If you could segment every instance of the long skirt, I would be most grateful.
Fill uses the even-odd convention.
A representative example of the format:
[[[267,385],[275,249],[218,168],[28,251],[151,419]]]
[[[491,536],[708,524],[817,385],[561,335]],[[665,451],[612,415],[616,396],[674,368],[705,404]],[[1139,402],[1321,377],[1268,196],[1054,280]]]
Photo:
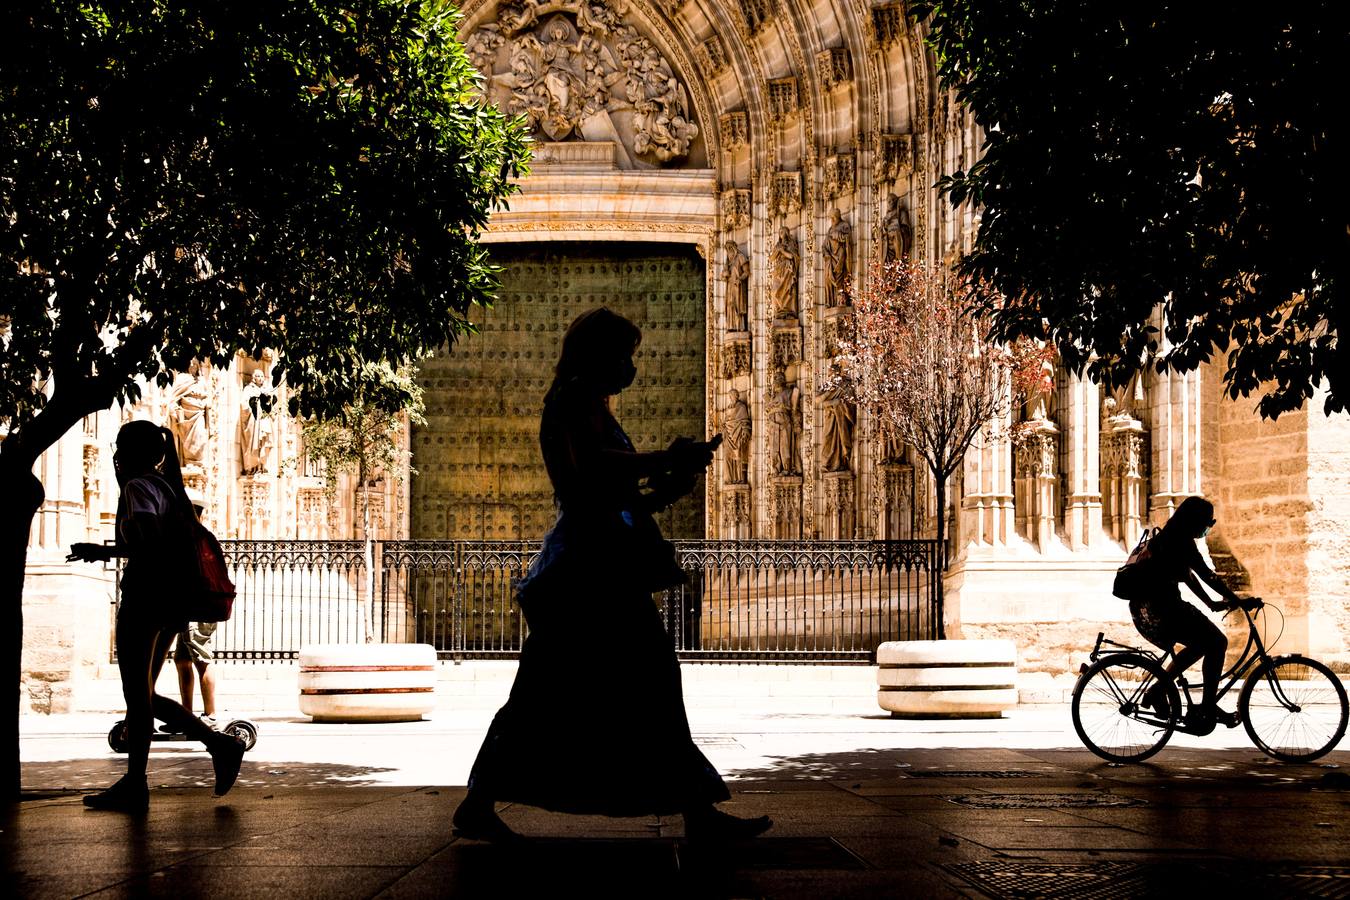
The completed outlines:
[[[508,702],[497,712],[471,771],[470,788],[482,790],[495,801],[517,802],[561,812],[617,816],[670,815],[725,800],[730,796],[719,774],[693,742],[685,710],[678,661],[650,593],[607,589],[594,580],[551,592],[559,607],[546,617],[537,616],[521,649],[518,669]]]

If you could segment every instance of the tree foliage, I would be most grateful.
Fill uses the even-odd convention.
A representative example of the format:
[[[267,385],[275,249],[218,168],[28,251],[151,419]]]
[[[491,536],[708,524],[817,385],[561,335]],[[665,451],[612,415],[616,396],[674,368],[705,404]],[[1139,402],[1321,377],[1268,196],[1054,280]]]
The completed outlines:
[[[939,268],[903,261],[874,264],[860,290],[850,290],[853,312],[842,331],[827,386],[842,385],[851,399],[874,415],[884,429],[913,448],[933,476],[938,511],[936,535],[940,552],[945,552],[946,484],[961,466],[968,448],[982,429],[1005,421],[1012,401],[1010,354],[984,339],[985,327],[964,308],[962,287]]]
[[[925,25],[944,85],[954,87],[986,135],[978,161],[940,183],[954,203],[972,201],[982,210],[978,236],[959,269],[1007,299],[993,318],[996,338],[1052,338],[1066,364],[1118,386],[1143,364],[1189,370],[1226,350],[1225,388],[1233,398],[1258,392],[1265,417],[1301,407],[1321,384],[1327,388],[1325,411],[1345,410],[1350,398],[1350,358],[1337,340],[1350,326],[1346,268],[1350,261],[1343,64],[1350,55],[1350,37],[1332,0],[1271,4],[1147,0],[1125,4],[1078,0],[925,0],[910,10]]]
[[[429,4],[391,0],[170,3],[159,0],[18,0],[6,6],[0,61],[0,312],[11,324],[0,358],[0,415],[19,433],[55,395],[79,389],[97,409],[137,394],[137,377],[164,379],[196,357],[224,364],[235,350],[280,349],[275,375],[293,385],[299,414],[336,413],[360,394],[366,361],[403,365],[464,332],[469,305],[490,302],[497,281],[476,238],[492,208],[506,197],[527,155],[523,130],[477,99],[477,75],[454,37],[455,15]]]

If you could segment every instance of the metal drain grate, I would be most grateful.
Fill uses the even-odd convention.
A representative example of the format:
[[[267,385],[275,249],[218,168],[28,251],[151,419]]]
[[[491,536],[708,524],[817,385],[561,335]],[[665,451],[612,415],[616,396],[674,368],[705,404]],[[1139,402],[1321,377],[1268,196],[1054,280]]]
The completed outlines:
[[[1045,777],[1044,773],[1021,770],[907,770],[904,776],[914,778],[960,778],[983,779],[1002,779],[1041,778]]]
[[[954,803],[975,808],[994,809],[1042,809],[1075,808],[1128,807],[1144,805],[1144,801],[1136,798],[1096,793],[1037,793],[1033,794],[1003,794],[959,795],[947,798]]]
[[[1142,897],[1187,896],[1207,896],[1216,886],[1214,873],[1195,866],[1120,862],[1098,862],[1086,865],[1048,863],[1023,860],[950,864],[949,869],[998,900],[1117,900]]]
[[[1293,866],[1263,873],[1259,876],[1261,880],[1261,895],[1274,898],[1295,897],[1327,898],[1325,900],[1347,900],[1350,896],[1350,867],[1320,866]]]

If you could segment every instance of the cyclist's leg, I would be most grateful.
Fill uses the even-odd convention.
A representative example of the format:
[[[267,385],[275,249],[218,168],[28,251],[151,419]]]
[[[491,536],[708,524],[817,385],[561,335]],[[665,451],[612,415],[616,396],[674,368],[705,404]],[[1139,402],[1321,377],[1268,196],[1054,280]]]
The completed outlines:
[[[1226,636],[1206,617],[1196,607],[1186,604],[1175,611],[1175,615],[1169,617],[1168,624],[1172,633],[1184,647],[1177,655],[1175,662],[1178,667],[1175,671],[1180,672],[1203,656],[1202,673],[1202,696],[1200,706],[1203,715],[1212,715],[1216,707],[1217,686],[1221,675],[1228,643]]]

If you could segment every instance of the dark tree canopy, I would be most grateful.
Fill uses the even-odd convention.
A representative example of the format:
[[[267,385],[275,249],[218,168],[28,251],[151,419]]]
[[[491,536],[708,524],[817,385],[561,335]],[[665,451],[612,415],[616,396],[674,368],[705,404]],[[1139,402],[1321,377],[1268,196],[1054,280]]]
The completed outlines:
[[[528,155],[524,129],[478,101],[478,77],[455,38],[455,15],[439,0],[5,0],[0,18],[0,484],[0,672],[18,682],[22,636],[22,592],[29,527],[44,492],[30,471],[38,456],[84,416],[137,396],[142,379],[166,380],[197,357],[223,364],[237,351],[279,350],[274,377],[288,380],[302,415],[337,416],[354,401],[397,410],[412,398],[399,379],[382,378],[468,330],[468,307],[491,302],[497,278],[477,240],[491,210],[506,198]],[[19,787],[17,715],[0,716],[0,789],[15,797]]]
[[[1350,357],[1337,341],[1350,327],[1346,266],[1350,264],[1350,203],[1344,67],[1350,58],[1350,35],[1333,0],[1264,4],[1153,0],[1117,4],[1098,0],[931,0],[910,7],[927,29],[944,86],[954,86],[987,137],[980,158],[968,169],[943,180],[942,187],[955,203],[970,200],[982,209],[974,250],[960,263],[964,273],[997,289],[1008,301],[995,315],[995,336],[1052,338],[1068,364],[1119,385],[1143,363],[1188,370],[1228,350],[1225,386],[1231,397],[1260,393],[1260,412],[1271,417],[1302,406],[1320,384],[1328,389],[1326,412],[1345,410],[1350,399]]]
[[[385,361],[397,368],[462,333],[469,304],[490,302],[496,277],[476,239],[491,209],[505,198],[528,153],[520,129],[476,99],[477,76],[455,38],[455,15],[435,4],[397,0],[276,0],[272,2],[128,0],[13,0],[0,22],[0,315],[11,319],[0,359],[0,416],[19,431],[54,397],[78,387],[100,408],[136,392],[134,376],[159,377],[197,357],[223,362],[236,350],[280,349],[278,372],[296,389],[301,413],[334,413],[357,394],[364,362]]]

